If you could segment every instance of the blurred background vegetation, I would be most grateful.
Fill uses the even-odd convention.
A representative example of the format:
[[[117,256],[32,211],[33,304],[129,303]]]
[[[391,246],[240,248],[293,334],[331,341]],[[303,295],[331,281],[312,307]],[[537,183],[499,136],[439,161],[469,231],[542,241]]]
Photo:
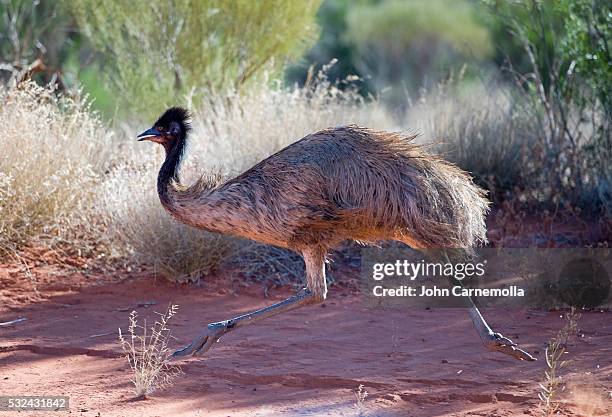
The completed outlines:
[[[314,17],[320,2],[311,0],[290,2],[279,0],[248,1],[188,0],[165,1],[89,0],[1,0],[2,14],[0,45],[5,79],[15,71],[25,71],[38,57],[43,64],[35,78],[42,82],[59,81],[63,88],[83,88],[94,100],[94,106],[110,117],[119,111],[135,116],[151,117],[188,94],[198,96],[207,90],[242,86],[264,71],[275,74],[282,69],[287,59],[297,58],[318,35]]]
[[[74,202],[75,207],[60,205],[65,212],[94,203],[50,195],[45,211],[32,191],[20,197],[13,173],[37,169],[24,144],[23,133],[33,122],[27,118],[39,106],[50,131],[59,132],[49,139],[50,155],[66,140],[66,126],[75,129],[73,122],[57,119],[70,114],[94,131],[104,124],[113,127],[99,138],[114,143],[85,154],[110,155],[105,163],[73,159],[88,181],[107,181],[99,186],[110,196],[125,188],[125,196],[104,208],[109,224],[124,224],[109,242],[124,240],[134,254],[140,244],[165,231],[171,247],[182,247],[189,254],[227,246],[218,239],[188,239],[158,210],[153,181],[140,172],[153,170],[158,161],[125,151],[124,160],[114,159],[109,149],[117,149],[131,139],[134,129],[147,125],[168,105],[188,105],[195,113],[196,136],[207,139],[196,144],[206,160],[195,165],[206,168],[225,164],[228,172],[237,172],[302,135],[328,125],[357,122],[384,129],[417,129],[436,142],[435,149],[474,175],[477,182],[487,189],[496,209],[515,207],[533,213],[567,211],[602,224],[597,240],[612,230],[612,74],[609,44],[612,33],[612,12],[609,0],[233,0],[175,0],[171,1],[119,0],[0,0],[0,123],[22,127],[12,136],[4,129],[0,143],[21,152],[0,163],[0,218],[9,219],[0,228],[24,231],[3,236],[22,236],[32,232],[36,212],[41,230],[60,216],[57,202]],[[42,178],[31,179],[33,186],[58,180],[55,190],[74,175],[58,160]],[[16,91],[30,80],[52,89]],[[139,204],[134,197],[148,183],[152,194]],[[129,230],[145,207],[151,211],[142,225]],[[146,255],[154,259],[175,253],[167,249]],[[79,141],[88,132],[70,130]],[[32,131],[27,143],[35,144],[38,131]],[[210,265],[184,268],[188,274]],[[186,264],[184,255],[178,254],[176,264]],[[73,101],[50,100],[54,94]],[[141,232],[155,222],[157,229]]]
[[[611,16],[609,3],[603,0],[516,0],[320,0],[298,1],[266,0],[259,1],[177,0],[171,2],[112,0],[0,0],[0,77],[5,83],[12,77],[24,75],[30,67],[34,79],[41,83],[58,82],[63,89],[82,88],[94,101],[94,107],[110,118],[118,113],[149,117],[167,105],[191,96],[229,87],[242,88],[264,73],[274,80],[282,73],[286,84],[304,84],[310,74],[335,61],[325,74],[332,80],[360,79],[360,94],[381,97],[393,109],[399,109],[418,97],[422,89],[431,89],[451,75],[460,73],[464,84],[485,77],[502,77],[513,82],[514,76],[539,72],[545,92],[567,84],[566,74],[576,77],[598,97],[609,115],[610,109],[610,79],[609,44]],[[533,62],[526,50],[527,42],[533,54]]]

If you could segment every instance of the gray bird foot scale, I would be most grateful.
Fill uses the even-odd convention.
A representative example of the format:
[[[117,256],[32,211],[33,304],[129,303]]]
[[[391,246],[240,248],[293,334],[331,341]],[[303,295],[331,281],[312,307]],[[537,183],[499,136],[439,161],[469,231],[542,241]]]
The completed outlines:
[[[500,352],[513,357],[518,360],[533,361],[538,360],[529,353],[518,347],[516,343],[499,333],[489,333],[486,340],[482,340],[488,350]]]
[[[226,325],[218,325],[216,323],[213,325],[209,325],[206,332],[192,341],[192,343],[172,353],[171,359],[177,359],[189,356],[198,356],[203,354],[209,350],[216,342],[218,342],[221,336],[226,333],[227,329]]]

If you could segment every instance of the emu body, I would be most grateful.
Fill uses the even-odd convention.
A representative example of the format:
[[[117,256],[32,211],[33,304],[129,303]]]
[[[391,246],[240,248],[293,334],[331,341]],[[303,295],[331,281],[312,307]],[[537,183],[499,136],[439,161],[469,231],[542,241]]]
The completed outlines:
[[[226,332],[246,324],[311,303],[324,301],[327,293],[324,266],[326,254],[343,241],[352,240],[368,243],[386,240],[400,241],[417,250],[425,251],[436,248],[455,248],[470,252],[476,246],[486,241],[485,217],[488,205],[482,190],[477,187],[466,173],[440,158],[429,154],[411,141],[414,137],[353,126],[326,129],[307,136],[264,160],[239,176],[224,183],[203,179],[189,187],[180,186],[179,167],[190,128],[187,110],[172,107],[164,113],[153,127],[139,136],[140,140],[146,139],[162,144],[166,151],[166,159],[160,170],[157,185],[161,203],[169,213],[180,221],[200,229],[233,235],[289,249],[301,253],[305,261],[307,287],[295,296],[276,304],[230,320],[210,324],[205,332],[190,345],[174,355],[179,356],[206,351]],[[492,331],[473,303],[469,307],[475,326],[486,346],[521,359],[534,359],[508,339]]]

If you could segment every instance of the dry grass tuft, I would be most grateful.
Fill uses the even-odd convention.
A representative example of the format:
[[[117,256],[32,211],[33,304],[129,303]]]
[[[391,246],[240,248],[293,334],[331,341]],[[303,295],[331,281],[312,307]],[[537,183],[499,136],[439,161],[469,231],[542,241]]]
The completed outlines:
[[[562,358],[566,353],[566,347],[568,342],[577,332],[577,322],[581,316],[573,306],[565,316],[565,324],[559,331],[556,336],[549,341],[545,351],[546,365],[547,367],[544,380],[540,385],[540,391],[538,395],[540,402],[540,415],[543,417],[549,417],[557,413],[560,407],[559,400],[559,395],[564,389],[564,383],[559,371],[569,363]]]
[[[418,101],[410,106],[405,117],[405,125],[422,130],[425,135],[438,143],[437,150],[462,168],[472,173],[479,184],[487,188],[494,202],[518,201],[526,208],[563,208],[599,212],[610,217],[612,210],[610,154],[609,139],[604,143],[594,130],[598,119],[604,116],[593,109],[588,117],[578,117],[572,113],[567,130],[560,127],[552,129],[544,119],[543,107],[524,91],[491,82],[465,87],[452,78],[429,91],[424,91]],[[576,135],[575,141],[569,131]]]
[[[91,112],[87,103],[81,99],[60,95],[51,87],[44,88],[29,82],[10,89],[0,86],[0,123],[2,130],[0,141],[2,152],[0,159],[0,257],[13,254],[20,248],[36,239],[52,243],[69,241],[77,250],[87,250],[89,243],[83,236],[92,224],[88,215],[90,206],[95,199],[93,191],[102,173],[109,165],[112,136]]]
[[[188,156],[197,166],[211,170],[220,169],[223,173],[231,175],[240,173],[275,152],[315,131],[333,126],[358,124],[374,128],[394,130],[395,123],[377,100],[367,101],[354,90],[350,88],[341,90],[338,85],[330,82],[325,77],[326,68],[303,87],[288,89],[281,87],[280,82],[274,83],[266,82],[257,88],[238,92],[231,91],[224,94],[214,94],[209,96],[205,102],[190,104],[194,115],[192,136]]]
[[[237,266],[242,275],[245,280],[262,283],[267,286],[281,286],[292,285],[296,287],[301,287],[305,284],[304,279],[304,262],[301,256],[294,252],[285,249],[254,243],[246,243],[241,246],[241,249],[232,260],[231,264]]]
[[[129,318],[128,337],[124,336],[119,327],[119,340],[133,373],[132,383],[134,384],[135,393],[138,398],[145,398],[157,389],[171,385],[176,377],[182,373],[179,367],[169,364],[169,358],[171,354],[168,344],[172,337],[167,323],[178,311],[178,305],[170,305],[164,314],[159,314],[159,319],[148,329],[145,321],[141,327],[138,323],[136,311],[131,312]]]
[[[438,152],[472,174],[479,184],[487,188],[493,199],[503,199],[503,193],[516,187],[524,188],[524,179],[532,169],[526,165],[526,157],[531,150],[534,140],[533,136],[529,131],[530,125],[518,112],[508,92],[497,86],[487,89],[484,85],[474,86],[463,92],[456,91],[451,80],[448,84],[441,84],[431,92],[424,93],[420,100],[409,108],[405,123],[424,132],[426,137],[434,141]]]

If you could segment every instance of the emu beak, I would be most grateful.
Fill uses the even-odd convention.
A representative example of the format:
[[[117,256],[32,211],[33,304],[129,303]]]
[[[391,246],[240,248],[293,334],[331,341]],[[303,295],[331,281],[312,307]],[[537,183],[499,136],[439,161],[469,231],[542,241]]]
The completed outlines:
[[[161,133],[156,129],[154,127],[143,132],[137,136],[138,140],[138,141],[149,140],[150,138],[157,137],[161,136]]]

